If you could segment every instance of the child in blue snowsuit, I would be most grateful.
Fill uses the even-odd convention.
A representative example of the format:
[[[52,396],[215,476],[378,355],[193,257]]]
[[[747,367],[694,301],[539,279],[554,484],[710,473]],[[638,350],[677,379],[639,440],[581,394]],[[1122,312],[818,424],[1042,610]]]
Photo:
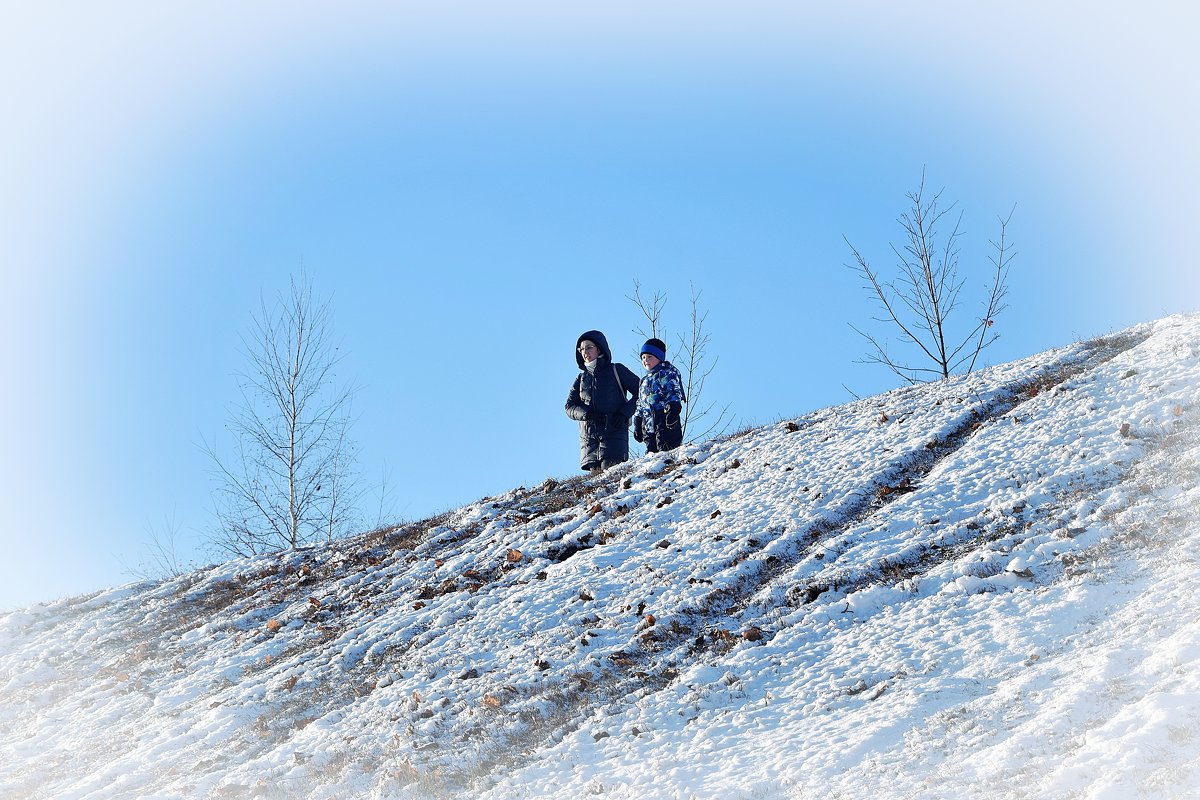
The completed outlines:
[[[645,443],[648,452],[665,452],[679,446],[683,440],[683,428],[680,416],[683,403],[686,399],[680,373],[666,358],[666,345],[661,339],[651,338],[641,348],[641,360],[648,373],[640,381],[638,398],[634,418],[634,437],[636,441]]]

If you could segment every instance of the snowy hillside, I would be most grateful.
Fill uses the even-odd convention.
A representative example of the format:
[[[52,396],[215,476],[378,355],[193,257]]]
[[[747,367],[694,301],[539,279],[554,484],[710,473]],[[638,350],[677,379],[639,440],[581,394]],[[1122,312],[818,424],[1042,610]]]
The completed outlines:
[[[157,585],[140,584],[0,616],[0,798],[524,798],[1105,798],[1200,797],[1200,316],[1176,317],[946,382],[899,390],[656,457],[643,457],[603,475],[523,487],[432,519],[318,548],[225,564]]]

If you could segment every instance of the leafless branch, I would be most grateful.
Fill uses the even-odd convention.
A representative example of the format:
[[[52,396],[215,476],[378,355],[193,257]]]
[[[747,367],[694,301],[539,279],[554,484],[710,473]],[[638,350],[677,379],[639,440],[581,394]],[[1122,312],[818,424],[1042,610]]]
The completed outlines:
[[[135,565],[131,566],[123,564],[125,573],[140,580],[162,580],[176,577],[194,568],[194,564],[185,560],[181,552],[182,545],[178,522],[173,511],[169,517],[165,517],[161,526],[148,523],[146,527],[147,538],[141,560]]]
[[[659,329],[666,298],[664,294],[657,291],[649,301],[645,300],[641,294],[641,283],[634,279],[634,292],[632,296],[627,295],[627,299],[631,300],[639,309],[650,325],[650,333],[639,328],[634,331],[644,338],[659,338]]]
[[[882,364],[911,384],[946,377],[965,365],[968,373],[974,369],[980,353],[997,338],[991,330],[997,315],[1006,309],[1008,267],[1014,255],[1007,239],[1007,226],[1013,214],[1001,219],[999,243],[991,242],[997,253],[991,260],[995,268],[991,288],[978,324],[960,338],[952,338],[949,321],[958,304],[965,281],[959,273],[960,240],[963,235],[961,212],[943,240],[939,229],[956,204],[940,208],[942,191],[927,197],[924,172],[917,189],[907,195],[911,207],[897,219],[907,240],[902,248],[890,247],[898,259],[896,279],[885,283],[860,251],[846,239],[855,263],[849,266],[866,280],[865,288],[879,304],[883,314],[873,319],[899,331],[900,341],[917,349],[921,366],[893,357],[879,337],[851,326],[871,347],[865,362]]]

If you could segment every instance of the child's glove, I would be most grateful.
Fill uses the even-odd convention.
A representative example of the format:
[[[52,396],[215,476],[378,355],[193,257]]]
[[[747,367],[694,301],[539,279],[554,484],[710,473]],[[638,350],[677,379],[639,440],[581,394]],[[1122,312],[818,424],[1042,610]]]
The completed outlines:
[[[677,402],[670,402],[665,414],[665,424],[671,428],[679,428],[681,423],[680,417],[681,405]]]
[[[633,433],[635,441],[640,443],[644,441],[644,423],[642,415],[637,413],[634,417],[634,431]]]

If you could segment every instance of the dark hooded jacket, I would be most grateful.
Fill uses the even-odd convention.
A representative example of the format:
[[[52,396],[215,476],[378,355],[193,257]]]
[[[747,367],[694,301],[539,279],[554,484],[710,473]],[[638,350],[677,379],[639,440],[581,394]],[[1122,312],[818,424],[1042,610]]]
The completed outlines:
[[[635,409],[640,378],[622,364],[614,364],[606,338],[601,332],[593,330],[579,335],[575,347],[575,359],[580,372],[574,382],[565,405],[566,414],[580,424],[581,469],[590,470],[600,467],[606,468],[627,460],[629,455],[628,426]],[[578,346],[586,339],[596,344],[600,352],[591,369],[585,363]]]

